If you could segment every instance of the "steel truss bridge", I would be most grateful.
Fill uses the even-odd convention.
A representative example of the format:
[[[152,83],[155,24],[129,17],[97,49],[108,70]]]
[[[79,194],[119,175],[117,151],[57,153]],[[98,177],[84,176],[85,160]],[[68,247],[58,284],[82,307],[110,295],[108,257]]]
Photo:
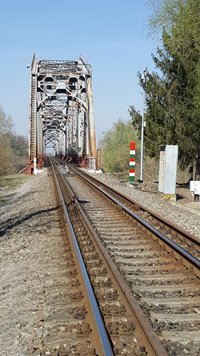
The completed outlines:
[[[87,165],[91,158],[95,163],[96,153],[96,140],[94,119],[91,66],[81,58],[77,60],[36,60],[34,54],[31,66],[30,114],[29,148],[30,158],[30,164],[36,161],[40,164],[45,156],[51,154],[75,161]]]

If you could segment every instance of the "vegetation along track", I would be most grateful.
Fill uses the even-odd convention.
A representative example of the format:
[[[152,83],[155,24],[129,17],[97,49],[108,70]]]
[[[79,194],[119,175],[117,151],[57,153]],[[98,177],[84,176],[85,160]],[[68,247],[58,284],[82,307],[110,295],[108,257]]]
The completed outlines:
[[[83,172],[70,166],[70,173],[63,165],[60,169],[73,190],[96,232],[130,289],[132,294],[142,309],[169,355],[198,355],[200,351],[199,346],[200,324],[199,293],[200,282],[199,277],[199,261],[197,257],[199,252],[199,245],[196,239],[175,227],[175,232],[171,231],[174,227],[156,215],[150,216],[150,211],[146,212],[135,203],[137,214],[133,211],[135,207],[129,207],[132,201],[128,200],[129,208],[119,201],[126,197],[118,198],[115,191],[114,202],[110,200],[111,191],[101,183],[99,183],[101,192],[97,192],[99,188],[90,186],[91,177],[87,175],[87,184],[83,177]],[[157,226],[152,228],[149,223],[143,220],[145,213],[152,224],[155,217]],[[185,246],[183,250],[178,243],[172,244],[176,237]],[[196,255],[192,254],[192,244]],[[107,194],[106,200],[104,194],[105,190]],[[166,232],[171,237],[169,241]],[[161,230],[164,225],[164,234]],[[188,248],[190,252],[186,253]]]

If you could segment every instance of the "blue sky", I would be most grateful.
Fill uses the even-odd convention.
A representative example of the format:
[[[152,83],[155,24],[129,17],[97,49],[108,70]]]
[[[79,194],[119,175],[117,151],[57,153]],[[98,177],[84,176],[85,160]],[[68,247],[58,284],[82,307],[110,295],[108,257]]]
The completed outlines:
[[[95,120],[97,140],[102,137],[102,133],[110,129],[113,123],[119,119],[129,120],[128,109],[132,104],[141,112],[142,102],[142,96],[137,75],[138,71],[143,71],[146,67],[150,70],[154,69],[151,53],[156,53],[156,43],[147,37],[148,9],[146,5],[146,0],[61,0],[57,1],[53,0],[1,0],[0,40],[0,104],[8,115],[12,116],[17,134],[28,135],[29,123],[29,98],[30,90],[29,85],[30,71],[27,67],[31,62],[34,51],[37,59],[62,59],[77,60],[81,54],[91,65],[93,70],[93,88],[95,111]]]

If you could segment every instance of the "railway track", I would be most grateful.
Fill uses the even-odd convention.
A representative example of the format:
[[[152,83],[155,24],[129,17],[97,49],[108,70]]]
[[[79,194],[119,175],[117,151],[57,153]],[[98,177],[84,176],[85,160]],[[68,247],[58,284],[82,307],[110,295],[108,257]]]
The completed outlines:
[[[167,355],[167,354],[146,318],[130,293],[129,287],[125,284],[118,271],[103,245],[96,234],[74,196],[66,181],[60,173],[60,169],[55,169],[57,187],[59,196],[67,222],[67,235],[70,236],[68,248],[71,257],[73,254],[72,273],[76,275],[77,284],[82,290],[81,294],[84,304],[84,325],[86,324],[88,342],[95,355],[120,355],[124,354],[129,355]],[[81,352],[89,354],[87,350]]]
[[[167,222],[162,220],[158,215],[153,214],[137,204],[122,196],[118,197],[116,192],[90,177],[83,178],[84,173],[71,167],[70,172],[62,165],[59,169],[59,176],[70,185],[72,191],[68,197],[68,206],[77,210],[74,202],[80,203],[84,215],[86,215],[93,227],[93,231],[97,241],[104,245],[104,255],[113,260],[115,265],[113,267],[117,274],[116,265],[121,274],[120,278],[123,288],[127,287],[131,290],[127,291],[130,301],[136,299],[145,314],[143,330],[147,324],[149,340],[145,341],[146,336],[142,335],[140,328],[136,325],[138,321],[132,318],[124,317],[129,323],[125,326],[120,319],[120,309],[128,310],[125,302],[115,303],[115,318],[111,317],[111,312],[105,305],[104,297],[108,294],[112,304],[119,292],[113,294],[113,290],[119,290],[111,288],[112,293],[97,290],[95,294],[100,296],[99,304],[104,304],[103,311],[109,311],[102,319],[107,322],[106,330],[111,340],[111,346],[116,354],[127,352],[131,354],[153,353],[159,355],[167,354],[172,355],[198,355],[200,351],[199,339],[200,331],[199,288],[199,244],[197,239]],[[105,269],[95,261],[94,267],[91,259],[96,253],[90,242],[84,240],[80,249],[86,248],[86,252],[83,252],[84,258],[89,260],[87,267],[90,273],[94,268],[96,275],[90,279],[98,285],[105,278],[100,275],[101,269],[105,274]],[[121,324],[126,332],[121,338],[119,337]],[[123,303],[123,308],[118,307],[118,313],[116,313],[116,305]],[[149,345],[152,336],[155,343],[153,347]],[[149,221],[155,225],[151,230],[148,225]],[[115,320],[115,324],[111,325],[108,321]],[[158,351],[157,347],[163,347],[162,351]],[[144,224],[144,216],[148,219]],[[77,215],[73,220],[77,222]],[[128,336],[132,329],[132,335]]]
[[[95,177],[89,176],[83,171],[77,170],[78,174],[87,179],[91,182],[97,187],[101,189],[110,196],[117,199],[118,202],[128,209],[130,209],[133,217],[135,212],[137,216],[139,216],[147,222],[154,226],[158,231],[160,231],[172,241],[179,245],[193,256],[200,260],[200,242],[198,238],[190,234],[176,225],[167,220],[150,210],[124,195],[118,192],[114,189],[103,183],[94,178]]]

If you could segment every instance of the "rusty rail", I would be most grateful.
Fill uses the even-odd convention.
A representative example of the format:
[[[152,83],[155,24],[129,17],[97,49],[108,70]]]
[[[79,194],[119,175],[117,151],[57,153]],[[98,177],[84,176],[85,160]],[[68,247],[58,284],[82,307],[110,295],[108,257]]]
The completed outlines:
[[[69,232],[77,260],[79,265],[79,269],[81,273],[85,288],[86,293],[88,297],[90,304],[91,313],[93,320],[93,325],[95,325],[95,331],[97,343],[96,347],[99,352],[99,354],[108,356],[112,356],[113,352],[111,344],[101,314],[89,277],[87,271],[76,237],[74,231],[69,215],[67,210],[65,201],[60,186],[54,167],[53,168],[54,176],[59,197],[62,207],[68,228],[68,232]]]
[[[105,192],[104,186],[112,192],[121,196],[121,194],[112,188],[99,182],[99,184],[94,178],[89,176],[76,168],[71,166],[70,169],[75,172],[86,180],[90,184],[108,198],[119,207],[124,211],[135,219],[148,229],[152,233],[171,247],[175,251],[183,257],[197,269],[200,270],[200,260],[195,257],[185,249],[178,244],[173,241],[168,237],[157,229],[151,224],[122,203],[106,191]],[[177,231],[184,234],[190,241],[195,242],[200,247],[200,241],[191,235],[186,233],[184,230],[180,229],[176,226],[171,225],[171,228],[173,228]],[[147,209],[147,211],[154,215],[161,220],[163,220],[159,216]],[[124,199],[128,201],[134,203],[130,199],[122,195]],[[166,220],[162,221],[170,225]],[[144,207],[141,208],[144,209]]]
[[[61,197],[62,205],[67,217],[67,222],[69,226],[69,231],[73,230],[70,220],[68,210],[75,210],[77,214],[75,220],[79,220],[79,225],[84,225],[91,239],[100,258],[104,263],[106,270],[109,270],[109,275],[115,286],[117,286],[118,293],[123,302],[126,307],[127,313],[134,323],[136,331],[135,332],[136,337],[143,350],[143,344],[148,355],[160,355],[165,356],[167,353],[154,332],[153,329],[130,291],[130,290],[122,278],[119,272],[95,231],[92,227],[88,219],[80,205],[74,193],[65,179],[62,174],[58,172],[57,175],[57,182],[59,179],[59,184],[63,189],[67,189],[67,193],[65,198]],[[71,233],[75,250],[78,257],[82,262],[79,262],[81,269],[85,270],[80,250],[74,232]],[[85,272],[82,272],[84,281],[90,285],[90,281],[85,276]],[[104,342],[104,337],[107,344],[108,340],[105,336],[106,332],[104,328],[103,333],[105,335],[99,338]],[[102,320],[99,316],[99,328],[101,331],[102,324]],[[90,292],[86,292],[88,296],[96,300],[95,296],[90,296]],[[94,316],[95,316],[97,305],[93,307]],[[112,347],[106,346],[107,349],[112,351]],[[59,191],[61,196],[61,188],[58,188]],[[95,285],[91,286],[95,291]],[[104,311],[98,312],[104,315]],[[109,352],[104,354],[109,355]],[[96,296],[99,293],[95,293]],[[97,321],[94,322],[98,324]],[[107,331],[109,333],[108,328]],[[110,336],[112,338],[111,333]]]

